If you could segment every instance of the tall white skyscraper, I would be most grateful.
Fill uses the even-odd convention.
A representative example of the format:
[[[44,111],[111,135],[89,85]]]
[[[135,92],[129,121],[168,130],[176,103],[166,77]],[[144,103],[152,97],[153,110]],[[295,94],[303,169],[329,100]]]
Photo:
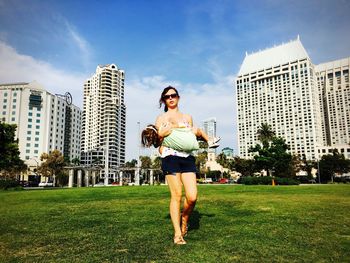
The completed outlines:
[[[339,60],[325,63],[315,66],[316,73],[319,92],[319,100],[322,105],[320,109],[323,122],[322,123],[322,130],[323,134],[322,141],[324,146],[319,150],[320,154],[327,154],[335,148],[341,153],[345,154],[345,157],[350,158],[350,99],[349,76],[349,70],[350,58],[346,58]]]
[[[20,157],[24,160],[29,167],[35,167],[40,164],[40,155],[43,153],[48,153],[57,148],[67,159],[80,158],[81,116],[81,110],[76,106],[67,102],[64,97],[55,95],[48,92],[38,83],[34,81],[30,83],[22,83],[0,84],[0,120],[3,122],[17,125],[16,136],[19,140]]]
[[[105,164],[105,156],[108,152],[109,167],[117,167],[125,163],[125,136],[126,114],[126,107],[124,103],[124,71],[117,68],[116,64],[110,64],[103,66],[97,66],[95,74],[84,83],[84,102],[82,120],[82,143],[81,147],[82,153],[82,163],[86,165],[90,165],[96,163]]]
[[[241,67],[236,81],[237,93],[239,141],[239,153],[241,157],[248,158],[254,154],[248,152],[250,147],[254,146],[258,142],[257,137],[257,131],[259,126],[263,123],[268,123],[276,133],[277,136],[281,136],[285,138],[290,147],[292,152],[309,159],[316,159],[317,150],[322,144],[322,136],[319,94],[317,84],[314,67],[299,38],[291,42],[255,53],[246,56]]]
[[[216,137],[216,118],[212,117],[203,121],[203,129],[205,133],[210,137],[208,138],[212,138]],[[210,161],[214,162],[216,159],[216,149],[208,148],[208,161]]]

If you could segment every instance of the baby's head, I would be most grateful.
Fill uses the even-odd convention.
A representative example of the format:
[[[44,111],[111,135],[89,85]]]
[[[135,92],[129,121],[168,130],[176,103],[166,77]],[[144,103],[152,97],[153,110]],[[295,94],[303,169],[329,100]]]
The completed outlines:
[[[141,142],[144,147],[151,147],[152,145],[156,148],[160,146],[160,141],[158,135],[157,129],[154,125],[150,124],[142,131],[141,136]]]

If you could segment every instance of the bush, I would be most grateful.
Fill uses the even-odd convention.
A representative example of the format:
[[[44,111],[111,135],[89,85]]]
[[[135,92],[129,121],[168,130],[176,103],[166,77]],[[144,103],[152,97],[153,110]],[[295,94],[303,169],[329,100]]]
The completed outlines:
[[[289,178],[279,178],[277,177],[275,178],[276,184],[281,185],[298,185],[301,183],[296,180]]]
[[[250,176],[245,176],[247,177],[241,177],[238,181],[238,183],[248,185],[272,185],[272,181],[273,177],[269,176],[254,177]],[[274,179],[276,184],[279,185],[299,185],[299,182],[295,180],[288,178],[283,178],[275,177]]]
[[[15,188],[20,186],[19,182],[15,180],[7,179],[0,179],[0,189],[2,189],[6,190],[10,188]]]

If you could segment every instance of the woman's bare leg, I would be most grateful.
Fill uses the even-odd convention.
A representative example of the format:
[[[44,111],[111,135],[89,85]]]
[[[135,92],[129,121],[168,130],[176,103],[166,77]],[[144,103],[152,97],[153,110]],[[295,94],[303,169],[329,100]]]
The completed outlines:
[[[170,214],[172,222],[174,229],[174,236],[180,236],[181,234],[180,221],[180,211],[182,192],[181,174],[177,173],[176,175],[167,175],[166,177],[171,194],[170,209]]]
[[[182,228],[182,232],[183,232],[187,229],[186,228],[190,215],[192,212],[195,206],[197,199],[197,193],[198,193],[197,189],[196,174],[194,173],[182,173],[181,175],[181,179],[185,189],[185,197],[182,215],[182,224],[183,224]]]

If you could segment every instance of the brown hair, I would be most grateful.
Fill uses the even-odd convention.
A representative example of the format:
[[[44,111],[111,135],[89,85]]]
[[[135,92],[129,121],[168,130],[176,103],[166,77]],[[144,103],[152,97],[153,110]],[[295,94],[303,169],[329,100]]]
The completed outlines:
[[[158,133],[157,129],[155,125],[150,124],[142,131],[141,136],[141,144],[145,147],[151,147],[152,145],[156,148],[160,146],[160,140],[158,136]]]
[[[164,112],[167,112],[168,110],[164,97],[167,92],[172,89],[176,92],[177,96],[180,97],[178,91],[176,90],[177,89],[171,86],[169,86],[165,88],[161,94],[161,96],[159,100],[159,107],[160,109],[162,105],[164,102],[165,107],[164,105]]]

